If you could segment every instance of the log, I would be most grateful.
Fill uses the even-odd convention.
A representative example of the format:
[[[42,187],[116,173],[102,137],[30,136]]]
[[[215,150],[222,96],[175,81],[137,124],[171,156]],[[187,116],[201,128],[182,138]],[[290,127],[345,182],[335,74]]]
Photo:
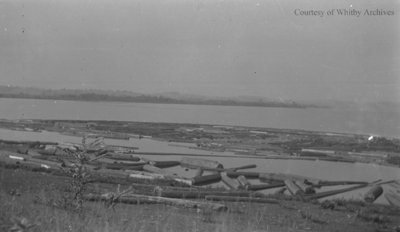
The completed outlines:
[[[309,183],[315,185],[320,185],[321,181],[321,180],[313,178],[297,175],[292,174],[274,173],[260,173],[259,175],[259,179],[262,181],[281,181],[290,180],[297,181],[295,180],[302,181],[305,183]]]
[[[231,179],[231,178],[227,176],[226,172],[222,172],[221,174],[221,178],[222,182],[226,184],[230,189],[235,190],[240,189],[241,187],[241,186],[237,180],[235,179]]]
[[[309,200],[314,199],[318,199],[322,198],[339,194],[351,191],[358,189],[363,188],[369,185],[367,184],[363,184],[359,185],[342,189],[336,190],[332,190],[324,192],[317,193],[309,196],[304,197]]]
[[[203,169],[202,168],[198,168],[196,171],[194,178],[195,177],[199,177],[203,175]]]
[[[131,179],[132,178],[147,180],[154,180],[158,179],[171,180],[182,183],[189,186],[193,185],[192,180],[184,179],[172,174],[167,174],[167,175],[160,173],[148,173],[140,172],[128,171],[128,175]],[[156,169],[151,168],[153,172],[154,171],[156,170],[159,171],[156,167]],[[146,168],[149,169],[149,167]],[[166,170],[161,170],[164,171]]]
[[[368,202],[369,203],[373,203],[378,197],[382,195],[383,191],[383,189],[381,185],[374,185],[364,196],[364,201]]]
[[[179,166],[180,164],[180,162],[178,161],[153,161],[154,163],[152,165],[159,168],[166,168],[170,167]]]
[[[258,179],[259,177],[259,173],[257,172],[241,172],[229,171],[230,170],[226,171],[228,176],[232,178],[237,178],[237,177],[242,175],[243,176],[249,179]]]
[[[117,160],[135,161],[136,162],[140,161],[140,158],[134,155],[130,154],[123,154],[111,153],[107,153],[107,155],[105,155],[111,159],[116,160]]]
[[[176,199],[162,197],[150,196],[134,194],[127,194],[116,199],[115,198],[115,202],[129,204],[162,204],[175,206],[177,207],[190,208],[206,210],[224,211],[228,210],[226,206],[222,204],[211,203],[207,202],[200,202],[188,200]],[[84,200],[93,201],[108,201],[112,198],[113,194],[106,194],[98,195],[92,194],[88,194],[84,196]]]
[[[236,167],[230,168],[213,168],[205,167],[201,167],[202,169],[207,171],[224,172],[235,172],[236,170],[245,169],[254,168],[257,166],[255,165],[245,165],[243,166]],[[257,177],[255,178],[258,178],[258,174],[257,172]]]
[[[284,187],[279,189],[273,194],[284,194],[284,193],[287,189],[288,188]]]
[[[166,176],[177,177],[177,175],[170,172],[166,170],[164,170],[154,166],[146,164],[146,165],[143,166],[143,170],[153,173],[161,174]]]
[[[262,190],[270,189],[280,187],[282,187],[286,185],[282,182],[282,183],[266,184],[260,184],[254,185],[254,184],[249,186],[247,190],[253,191]]]
[[[143,170],[143,168],[145,164],[144,162],[139,162],[135,164],[116,163],[112,163],[101,164],[101,167],[109,169],[118,170]]]
[[[9,144],[24,144],[33,146],[48,145],[58,145],[58,143],[57,142],[53,142],[37,141],[22,141],[6,140],[0,140],[0,143]]]
[[[215,174],[205,175],[197,177],[192,178],[192,181],[193,185],[208,185],[206,184],[216,183],[220,181],[221,179],[221,175],[218,173]]]
[[[287,188],[291,194],[296,196],[299,195],[304,195],[304,193],[302,189],[298,186],[295,184],[293,180],[288,179],[284,181],[285,184]]]
[[[200,167],[201,168],[205,169],[208,168],[223,168],[223,165],[216,161],[206,159],[196,158],[187,157],[183,157],[180,162],[182,167],[193,168],[195,169]]]
[[[195,191],[191,190],[190,191],[184,190],[163,190],[159,192],[160,196],[172,198],[201,199],[208,195],[222,196],[239,197],[264,197],[264,195],[245,191],[229,191],[201,190],[200,189]]]
[[[247,190],[249,186],[250,188],[251,184],[243,175],[242,175],[238,177],[237,180],[241,186],[242,189],[246,189]]]
[[[250,164],[252,165],[245,165],[237,167],[232,168],[228,168],[228,170],[235,171],[245,169],[250,169],[258,167],[254,164]]]
[[[308,185],[301,181],[295,181],[295,184],[306,194],[314,194],[316,192],[314,188],[312,186]]]
[[[274,199],[261,198],[247,197],[241,197],[225,196],[209,195],[205,197],[206,200],[211,201],[216,201],[235,202],[240,202],[259,203],[278,204],[280,202]]]
[[[142,172],[132,171],[127,171],[128,174],[130,178],[143,179],[149,180],[162,179],[167,179],[167,177],[165,175],[153,173]]]
[[[360,181],[321,181],[319,186],[328,186],[345,185],[351,185],[358,184],[356,185],[364,184],[368,184],[368,182]]]

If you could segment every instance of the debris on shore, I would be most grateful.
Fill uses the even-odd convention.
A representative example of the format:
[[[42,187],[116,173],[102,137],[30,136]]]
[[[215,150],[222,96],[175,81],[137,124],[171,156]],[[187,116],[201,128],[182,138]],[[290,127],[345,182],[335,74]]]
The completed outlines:
[[[363,198],[367,203],[373,203],[383,193],[382,184],[398,184],[395,180],[369,183],[360,181],[330,181],[293,174],[243,171],[243,169],[256,168],[255,164],[236,167],[227,167],[216,161],[208,159],[191,157],[184,157],[180,160],[158,161],[145,158],[134,153],[132,148],[106,145],[102,139],[98,138],[91,142],[84,139],[82,144],[55,143],[49,142],[20,142],[0,141],[8,149],[0,151],[0,166],[7,168],[21,168],[36,171],[42,171],[51,173],[55,175],[66,175],[66,170],[80,166],[85,167],[93,182],[120,184],[134,186],[135,191],[113,200],[122,203],[134,204],[155,203],[174,205],[179,207],[200,208],[210,208],[217,211],[226,210],[226,206],[208,201],[227,202],[231,201],[276,204],[279,198],[289,198],[304,201],[318,199],[371,186]],[[106,201],[112,199],[112,193],[107,192],[96,194],[89,194],[85,196],[85,200],[96,201]],[[167,168],[178,166],[195,171],[195,176],[180,176]],[[400,196],[398,192],[384,193],[390,204],[400,207]],[[351,185],[345,188],[323,191],[324,186],[334,186],[336,185]],[[78,165],[72,154],[86,154]],[[259,191],[276,188],[281,190],[274,194],[266,194]],[[223,188],[210,188],[208,184],[223,183]],[[251,183],[254,179],[258,180],[261,184]],[[285,195],[282,186],[291,195]]]

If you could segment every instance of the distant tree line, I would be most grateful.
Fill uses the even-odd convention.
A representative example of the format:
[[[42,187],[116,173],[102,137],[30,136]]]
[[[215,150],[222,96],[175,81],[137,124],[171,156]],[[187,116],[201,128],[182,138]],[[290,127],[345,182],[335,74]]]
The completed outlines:
[[[80,101],[102,101],[125,102],[148,103],[173,104],[183,104],[206,105],[215,105],[238,106],[272,107],[299,108],[314,107],[312,106],[299,104],[295,102],[276,102],[272,101],[268,102],[262,101],[248,102],[232,100],[204,100],[182,99],[177,99],[160,96],[152,95],[140,95],[136,96],[120,95],[112,95],[97,93],[88,93],[66,94],[57,93],[57,91],[47,91],[40,94],[30,94],[21,92],[7,93],[0,93],[0,98],[16,98],[39,99],[65,100]]]

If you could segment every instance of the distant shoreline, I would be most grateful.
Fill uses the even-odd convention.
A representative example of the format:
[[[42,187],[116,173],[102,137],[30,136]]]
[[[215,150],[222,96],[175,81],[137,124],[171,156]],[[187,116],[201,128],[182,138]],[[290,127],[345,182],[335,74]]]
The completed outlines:
[[[19,87],[11,87],[10,91],[0,91],[0,98],[19,99],[31,99],[54,100],[80,101],[93,102],[116,102],[139,103],[166,104],[200,105],[231,106],[259,107],[276,108],[298,108],[302,109],[307,108],[325,108],[325,107],[306,104],[302,104],[292,101],[288,102],[270,101],[244,101],[232,99],[184,99],[186,98],[178,99],[163,96],[142,94],[133,95],[115,94],[95,93],[91,91],[80,90],[77,94],[66,94],[62,92],[64,90],[35,89],[35,93],[24,93],[25,88]]]

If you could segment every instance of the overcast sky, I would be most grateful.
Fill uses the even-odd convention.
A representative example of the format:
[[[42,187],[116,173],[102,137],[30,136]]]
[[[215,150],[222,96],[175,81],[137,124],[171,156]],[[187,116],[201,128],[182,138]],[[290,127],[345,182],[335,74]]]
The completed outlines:
[[[400,0],[366,0],[344,1],[321,0],[309,1],[267,0],[66,0],[0,0],[0,84],[54,88],[92,88],[130,91],[149,93],[177,91],[183,93],[223,96],[249,95],[298,100],[310,99],[369,100],[400,100],[399,53],[400,29]],[[354,9],[363,11],[377,9],[394,10],[395,16],[323,16],[294,16],[294,9],[307,10]]]

